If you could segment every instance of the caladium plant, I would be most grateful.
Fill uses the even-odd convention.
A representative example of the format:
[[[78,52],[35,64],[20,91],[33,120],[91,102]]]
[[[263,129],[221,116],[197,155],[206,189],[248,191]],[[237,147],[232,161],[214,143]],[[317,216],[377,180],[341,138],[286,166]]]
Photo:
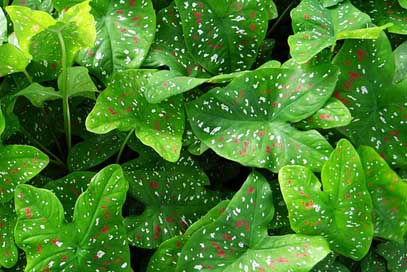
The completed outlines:
[[[293,271],[384,271],[406,271],[407,189],[407,0],[247,0],[44,0],[0,0],[0,271],[220,271]]]

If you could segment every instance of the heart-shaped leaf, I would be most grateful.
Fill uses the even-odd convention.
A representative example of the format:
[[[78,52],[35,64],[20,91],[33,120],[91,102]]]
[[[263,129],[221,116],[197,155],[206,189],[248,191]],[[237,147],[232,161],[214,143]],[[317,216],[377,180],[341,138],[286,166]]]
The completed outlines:
[[[197,270],[226,271],[258,271],[309,271],[314,265],[325,257],[330,252],[328,244],[323,238],[318,236],[292,235],[270,237],[267,233],[267,225],[274,215],[274,211],[271,191],[266,179],[257,173],[253,172],[229,203],[224,212],[212,223],[201,228],[193,234],[185,245],[180,256],[176,271],[192,271]]]
[[[149,261],[148,268],[147,272],[158,272],[163,271],[169,267],[173,266],[174,267],[177,265],[179,256],[181,255],[182,248],[192,234],[197,231],[201,228],[215,221],[224,211],[229,202],[228,200],[224,200],[217,205],[209,211],[197,221],[188,228],[184,235],[180,236],[176,236],[160,244],[160,246],[154,253],[151,257]]]
[[[0,180],[2,180],[0,187],[0,203],[4,203],[10,201],[13,197],[16,186],[26,182],[35,176],[45,168],[49,161],[48,157],[35,147],[23,145],[8,145],[6,146],[0,146]]]
[[[288,42],[290,46],[290,53],[297,63],[305,63],[315,56],[325,48],[335,45],[337,40],[342,39],[376,39],[380,34],[383,28],[378,27],[366,28],[371,21],[370,17],[353,6],[349,0],[346,0],[334,7],[328,8],[324,7],[322,3],[318,0],[303,0],[291,13],[293,30],[295,34],[288,38]]]
[[[334,98],[330,98],[324,107],[323,107],[313,114],[313,115],[299,123],[298,126],[305,129],[319,129],[317,128],[328,129],[338,127],[346,126],[351,122],[352,118],[351,114],[346,106],[339,100]]]
[[[387,164],[373,148],[366,146],[361,146],[358,150],[365,172],[369,192],[372,197],[373,205],[373,214],[375,229],[375,236],[389,240],[394,240],[399,242],[403,242],[403,238],[407,231],[407,185]]]
[[[371,0],[367,1],[363,0],[356,0],[352,2],[365,12],[369,14],[375,24],[380,25],[389,23],[394,24],[388,28],[388,31],[399,34],[407,34],[407,10],[402,8],[397,0],[385,0],[387,1],[379,0]]]
[[[94,133],[101,134],[106,133],[116,128],[123,131],[127,131],[135,128],[136,136],[145,144],[152,147],[155,150],[164,158],[169,161],[176,161],[179,157],[182,144],[182,137],[184,129],[184,123],[183,96],[176,96],[159,104],[149,104],[144,96],[142,86],[146,78],[151,77],[151,70],[128,70],[117,74],[113,78],[107,89],[103,91],[98,98],[95,106],[86,119],[86,126],[88,130]]]
[[[121,169],[118,165],[111,165],[100,171],[92,180],[87,191],[82,194],[76,202],[73,223],[65,223],[63,206],[57,197],[50,191],[33,187],[29,185],[21,185],[17,187],[15,204],[18,217],[15,232],[15,239],[18,246],[27,254],[27,271],[58,270],[62,271],[67,270],[72,271],[83,270],[102,271],[108,269],[112,271],[130,271],[130,256],[121,215],[122,206],[125,200],[128,186]]]
[[[291,228],[296,232],[313,235],[321,235],[327,238],[333,251],[356,260],[360,260],[368,253],[373,237],[372,208],[372,201],[367,188],[364,172],[358,153],[348,141],[344,139],[339,141],[336,148],[322,168],[321,176],[323,191],[321,191],[321,183],[309,168],[301,166],[286,166],[279,171],[279,180],[284,199],[288,208]]]
[[[349,109],[353,118],[352,123],[338,130],[351,139],[355,145],[371,145],[393,166],[407,166],[407,81],[397,84],[393,84],[395,66],[391,46],[386,36],[382,34],[378,40],[350,40],[345,43],[335,58],[334,63],[341,67],[341,72],[335,97],[342,101]]]
[[[29,63],[29,61],[22,51],[21,51],[13,45],[8,43],[6,44],[0,45],[0,57],[1,61],[0,64],[0,77],[2,77],[6,75],[18,72],[23,72]]]
[[[402,81],[407,79],[407,41],[406,41],[398,47],[393,51],[395,61],[396,69],[394,79],[394,83],[398,83]]]
[[[170,163],[162,160],[152,164],[137,160],[127,163],[123,166],[126,176],[130,182],[130,189],[128,193],[145,205],[145,211],[140,215],[132,216],[125,218],[125,223],[127,227],[129,239],[134,246],[146,248],[156,248],[164,241],[176,235],[179,235],[185,232],[186,228],[221,200],[219,195],[204,188],[204,186],[209,185],[209,179],[190,157],[182,156],[177,163]]]
[[[92,74],[96,75],[99,79],[104,80],[114,72],[122,71],[131,68],[138,68],[145,58],[154,39],[156,22],[155,12],[153,8],[151,0],[130,1],[104,0],[91,1],[92,13],[95,17],[97,33],[96,44],[89,46],[91,48],[81,52],[77,58],[78,62],[90,70]]]
[[[191,126],[195,135],[219,155],[247,166],[266,168],[276,172],[283,166],[289,164],[300,164],[309,166],[318,172],[332,149],[326,140],[316,131],[300,131],[291,126],[289,122],[297,122],[310,116],[325,104],[333,92],[338,72],[337,68],[330,66],[320,66],[310,73],[299,69],[261,69],[237,78],[224,88],[213,89],[193,102],[187,104],[187,111]]]
[[[36,82],[35,82],[30,85],[17,93],[16,96],[24,96],[28,99],[29,99],[32,104],[37,107],[42,108],[44,107],[44,102],[46,101],[53,100],[62,99],[62,97],[60,93],[56,91],[53,87],[45,87]]]
[[[7,268],[11,268],[17,263],[18,257],[18,250],[15,244],[14,239],[14,229],[17,218],[15,214],[13,201],[11,201],[0,205],[0,240],[1,244],[0,249],[0,267],[2,266]]]
[[[48,183],[43,187],[53,192],[57,197],[63,206],[64,210],[64,215],[67,222],[72,222],[74,211],[76,201],[80,194],[87,190],[89,183],[95,174],[94,172],[74,172],[66,176],[57,180]]]
[[[387,260],[387,267],[389,271],[402,272],[406,271],[407,267],[407,240],[404,240],[404,243],[401,244],[397,242],[392,241],[388,241],[384,243],[379,244],[377,249],[377,253]]]
[[[66,94],[68,97],[83,96],[91,98],[94,98],[94,93],[98,91],[94,83],[88,73],[87,69],[83,67],[68,67],[67,72],[67,79]],[[64,76],[64,71],[58,76],[58,85],[59,89],[62,89],[63,80]]]
[[[181,19],[185,42],[188,50],[196,62],[203,66],[207,70],[213,74],[227,73],[237,71],[248,70],[254,62],[256,58],[258,49],[266,34],[270,5],[270,1],[261,0],[257,1],[242,2],[217,2],[215,6],[211,0],[202,0],[197,3],[183,0],[175,0]]]

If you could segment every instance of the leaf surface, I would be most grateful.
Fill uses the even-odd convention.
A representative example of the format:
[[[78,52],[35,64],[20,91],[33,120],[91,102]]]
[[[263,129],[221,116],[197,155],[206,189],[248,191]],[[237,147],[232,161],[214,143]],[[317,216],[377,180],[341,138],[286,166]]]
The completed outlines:
[[[15,214],[13,201],[8,201],[10,202],[0,204],[0,239],[1,243],[0,250],[0,265],[6,268],[10,268],[14,266],[17,262],[18,258],[18,249],[14,241],[14,230],[15,224],[17,219]]]
[[[54,91],[56,90],[52,87],[45,87],[36,82],[34,82],[27,87],[23,89],[16,94],[16,96],[24,96],[36,107],[43,108],[44,106],[44,102],[46,101],[53,100],[62,99],[60,92]]]
[[[10,44],[6,44],[0,45],[0,60],[1,58],[0,66],[0,77],[10,74],[24,71],[27,66],[29,63],[29,61],[22,51],[21,51],[16,47],[14,45]]]

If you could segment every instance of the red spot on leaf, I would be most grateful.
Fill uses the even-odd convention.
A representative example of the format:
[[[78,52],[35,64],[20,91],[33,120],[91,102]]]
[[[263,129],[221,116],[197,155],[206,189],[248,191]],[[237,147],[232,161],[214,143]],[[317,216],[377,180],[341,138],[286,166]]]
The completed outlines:
[[[368,55],[367,52],[364,51],[360,49],[359,48],[356,52],[356,54],[358,62],[362,62],[364,58],[364,57]]]
[[[319,119],[324,120],[332,120],[332,117],[328,114],[321,114],[319,117]]]
[[[43,249],[42,245],[38,245],[36,250],[39,254],[40,253],[44,250]]]
[[[130,0],[129,3],[130,6],[134,6],[135,4],[135,0]]]
[[[255,31],[257,27],[256,26],[255,24],[250,24],[249,27],[250,30]]]
[[[150,183],[149,184],[152,189],[157,189],[159,184],[157,183],[159,182],[154,181],[150,181]]]
[[[247,194],[249,194],[253,193],[255,189],[254,188],[253,186],[249,186],[248,191],[247,189]]]
[[[115,111],[114,111],[112,107],[108,107],[108,111],[113,115],[115,115],[119,113]]]
[[[153,239],[156,240],[158,240],[160,234],[161,228],[160,226],[156,226],[154,229]]]
[[[108,226],[104,226],[100,231],[101,233],[105,233],[109,231],[109,227]]]
[[[118,10],[117,13],[118,15],[122,15],[124,13],[123,10]]]
[[[26,209],[25,207],[26,218],[31,219],[32,217],[31,209],[27,207]]]
[[[222,136],[218,139],[218,142],[223,142],[225,138],[226,137]]]

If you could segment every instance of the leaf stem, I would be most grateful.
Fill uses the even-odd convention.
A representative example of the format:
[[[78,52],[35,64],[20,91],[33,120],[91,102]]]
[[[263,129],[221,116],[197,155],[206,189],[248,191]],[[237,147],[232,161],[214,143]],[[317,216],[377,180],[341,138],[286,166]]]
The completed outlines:
[[[123,152],[125,147],[131,136],[134,132],[135,129],[133,128],[127,135],[123,142],[121,146],[118,154],[116,159],[116,163],[119,164],[121,156]]]
[[[25,68],[23,72],[26,77],[30,83],[31,85],[33,83],[33,79],[32,78],[26,70],[25,71]]]
[[[58,31],[57,33],[61,47],[62,55],[62,70],[61,75],[62,77],[60,89],[62,95],[63,105],[64,122],[66,139],[68,154],[70,152],[72,144],[71,127],[71,123],[69,103],[69,98],[67,92],[67,83],[68,79],[67,68],[67,58],[66,47],[65,42],[61,33],[61,31]]]
[[[266,37],[267,36],[268,36],[272,33],[285,17],[286,15],[297,2],[298,1],[291,1],[291,2],[285,9],[267,33]]]

